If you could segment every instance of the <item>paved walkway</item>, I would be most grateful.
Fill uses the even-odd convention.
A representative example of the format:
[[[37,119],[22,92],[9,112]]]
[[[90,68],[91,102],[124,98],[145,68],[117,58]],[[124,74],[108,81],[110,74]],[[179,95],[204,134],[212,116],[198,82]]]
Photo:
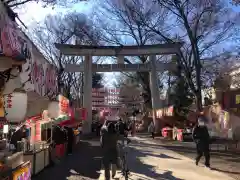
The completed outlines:
[[[233,180],[232,178],[220,172],[214,171],[207,169],[202,166],[196,167],[194,163],[191,159],[167,149],[155,142],[149,139],[135,137],[133,140],[129,149],[129,156],[128,156],[131,175],[129,179],[136,180],[206,180]],[[97,140],[86,140],[81,143],[75,151],[73,155],[66,158],[61,162],[53,167],[49,168],[45,170],[37,176],[32,179],[35,180],[51,180],[55,179],[60,180],[89,180],[104,179],[103,169],[101,171],[101,150],[98,138]],[[119,173],[115,179],[123,179]]]
[[[201,165],[197,167],[191,159],[174,152],[163,147],[151,140],[142,138],[137,138],[136,136],[133,140],[129,149],[129,163],[131,174],[129,179],[136,180],[197,180],[232,180],[234,179],[225,174],[212,170],[207,169]],[[118,173],[115,179],[124,179]],[[103,180],[104,178],[103,171],[101,171],[101,175],[99,179]]]
[[[64,159],[58,164],[52,167],[46,169],[38,175],[32,178],[34,180],[55,180],[53,179],[60,180],[95,180],[99,178],[100,174],[99,174],[101,167],[101,150],[99,142],[99,139],[95,140],[82,141],[75,150],[72,156],[69,156]]]
[[[225,173],[237,180],[239,180],[240,178],[240,153],[236,153],[227,151],[225,151],[225,147],[221,146],[217,148],[217,145],[212,145],[211,156],[211,166],[214,170]],[[164,140],[164,139],[160,137],[156,137],[153,141],[162,147],[173,151],[190,158],[195,160],[196,152],[196,147],[195,143],[191,142],[184,142]],[[144,138],[146,138],[152,141],[152,140],[149,135],[145,136],[147,135],[142,134],[138,136],[140,136]],[[204,158],[203,157],[202,160],[202,164],[204,160]]]

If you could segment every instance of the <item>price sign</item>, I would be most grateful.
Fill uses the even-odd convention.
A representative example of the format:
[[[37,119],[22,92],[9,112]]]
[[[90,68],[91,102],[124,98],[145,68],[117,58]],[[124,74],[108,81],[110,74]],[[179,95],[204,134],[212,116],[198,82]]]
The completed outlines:
[[[240,95],[236,95],[236,104],[240,104]]]
[[[30,164],[28,164],[28,165],[15,171],[13,174],[13,180],[31,180],[31,171]]]

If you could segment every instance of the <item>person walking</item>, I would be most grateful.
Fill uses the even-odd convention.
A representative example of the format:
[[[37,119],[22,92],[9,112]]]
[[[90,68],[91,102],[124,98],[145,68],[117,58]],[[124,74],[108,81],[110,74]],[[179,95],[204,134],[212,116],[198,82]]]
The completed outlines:
[[[118,134],[119,132],[120,136],[127,137],[128,133],[128,129],[129,130],[126,123],[121,120],[123,119],[119,119],[118,124],[117,122],[116,127],[118,130]]]
[[[148,127],[148,132],[151,133],[152,138],[154,139],[155,137],[155,129],[153,121],[152,121]]]
[[[112,178],[114,178],[116,174],[117,165],[118,159],[118,152],[117,147],[118,135],[115,129],[115,125],[111,122],[109,123],[101,129],[101,138],[100,140],[101,146],[103,150],[103,164],[105,172],[105,180],[110,180],[110,167],[112,171]]]
[[[196,160],[196,164],[197,166],[200,160],[203,155],[205,156],[205,166],[209,168],[210,168],[210,147],[209,149],[210,143],[210,138],[208,130],[206,125],[205,122],[204,116],[202,116],[198,118],[198,122],[197,126],[193,129],[193,139],[196,144],[197,153]]]
[[[74,141],[74,132],[72,128],[71,127],[67,127],[67,140],[68,138],[67,147],[67,154],[70,155],[72,154],[73,145]]]

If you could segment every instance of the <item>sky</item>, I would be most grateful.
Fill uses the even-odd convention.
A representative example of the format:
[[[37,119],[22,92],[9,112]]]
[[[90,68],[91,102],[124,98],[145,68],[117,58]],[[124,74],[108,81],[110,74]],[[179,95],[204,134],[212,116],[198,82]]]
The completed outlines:
[[[60,13],[64,14],[70,11],[74,11],[88,14],[87,13],[91,12],[92,7],[93,9],[94,4],[90,2],[91,3],[83,2],[79,3],[75,5],[70,8],[60,7],[52,9],[51,7],[44,8],[41,4],[34,2],[29,3],[20,9],[17,10],[18,14],[20,18],[26,26],[30,29],[37,23],[35,22],[40,22],[44,20],[46,16],[51,15],[59,14]],[[114,87],[114,83],[115,85],[117,82],[116,78],[112,78],[117,75],[114,73],[108,72],[110,73],[104,73],[104,75],[103,82],[106,87]]]
[[[70,11],[75,11],[85,13],[87,13],[91,8],[93,6],[92,3],[82,2],[75,5],[69,8],[62,7],[58,7],[53,9],[52,7],[48,7],[44,8],[41,3],[32,2],[28,3],[23,7],[22,8],[17,10],[19,16],[24,23],[27,27],[31,28],[31,25],[35,23],[34,22],[42,22],[47,15],[52,15],[60,13],[62,13],[64,14]]]
[[[40,22],[44,20],[47,15],[53,15],[61,13],[65,14],[66,13],[70,11],[74,11],[88,14],[87,13],[91,12],[92,9],[94,9],[94,5],[92,2],[95,0],[90,0],[90,2],[81,2],[69,8],[63,7],[54,8],[48,7],[45,8],[39,3],[34,2],[28,3],[22,8],[17,10],[18,13],[20,18],[28,28],[30,28],[37,24],[36,23],[36,22]],[[112,77],[116,76],[116,73],[104,73],[105,77],[104,76],[104,81],[106,85],[111,87],[112,85],[116,83],[116,79]],[[233,11],[238,12],[240,13],[240,5],[239,7],[233,6],[230,4],[230,0],[226,0],[229,7],[230,9],[231,7]]]

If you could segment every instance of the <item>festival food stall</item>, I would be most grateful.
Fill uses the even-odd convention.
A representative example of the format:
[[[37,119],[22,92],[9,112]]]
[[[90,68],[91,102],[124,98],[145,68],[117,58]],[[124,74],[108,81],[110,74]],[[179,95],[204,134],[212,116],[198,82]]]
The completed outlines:
[[[31,129],[31,141],[32,147],[30,151],[24,153],[24,159],[29,160],[32,164],[32,174],[37,174],[50,164],[50,161],[54,161],[55,159],[60,157],[56,157],[57,152],[59,152],[59,147],[61,146],[56,145],[55,148],[50,148],[50,144],[52,143],[52,139],[54,135],[54,128],[57,127],[62,131],[61,127],[63,126],[72,125],[74,120],[72,117],[72,112],[69,107],[69,100],[63,96],[59,95],[58,97],[58,101],[54,101],[50,102],[48,106],[48,110],[43,111],[42,115],[38,115],[34,117],[29,118],[26,123]],[[61,156],[65,156],[65,145],[62,151],[61,149]]]
[[[29,118],[25,123],[30,129],[31,134],[30,143],[31,145],[29,150],[28,151],[24,151],[24,158],[25,162],[27,160],[31,162],[32,166],[32,171],[31,171],[33,175],[38,173],[41,171],[50,164],[49,151],[49,144],[50,142],[45,138],[44,137],[44,131],[47,127],[51,129],[51,120],[48,116],[48,111],[44,110],[42,114],[43,115],[39,115]]]
[[[0,179],[16,180],[20,178],[21,177],[27,180],[31,180],[31,164],[29,161],[25,161],[23,157],[23,151],[16,152],[16,148],[15,146],[15,151],[11,150],[10,149],[8,145],[7,140],[2,140],[1,142],[0,153]],[[14,92],[12,93],[7,95],[3,97],[4,101],[4,106],[5,112],[4,116],[8,122],[10,124],[15,123],[13,124],[17,124],[23,120],[26,114],[27,106],[27,96],[25,92]],[[15,133],[21,131],[21,126],[19,126]],[[9,127],[7,126],[5,125],[5,127]]]

